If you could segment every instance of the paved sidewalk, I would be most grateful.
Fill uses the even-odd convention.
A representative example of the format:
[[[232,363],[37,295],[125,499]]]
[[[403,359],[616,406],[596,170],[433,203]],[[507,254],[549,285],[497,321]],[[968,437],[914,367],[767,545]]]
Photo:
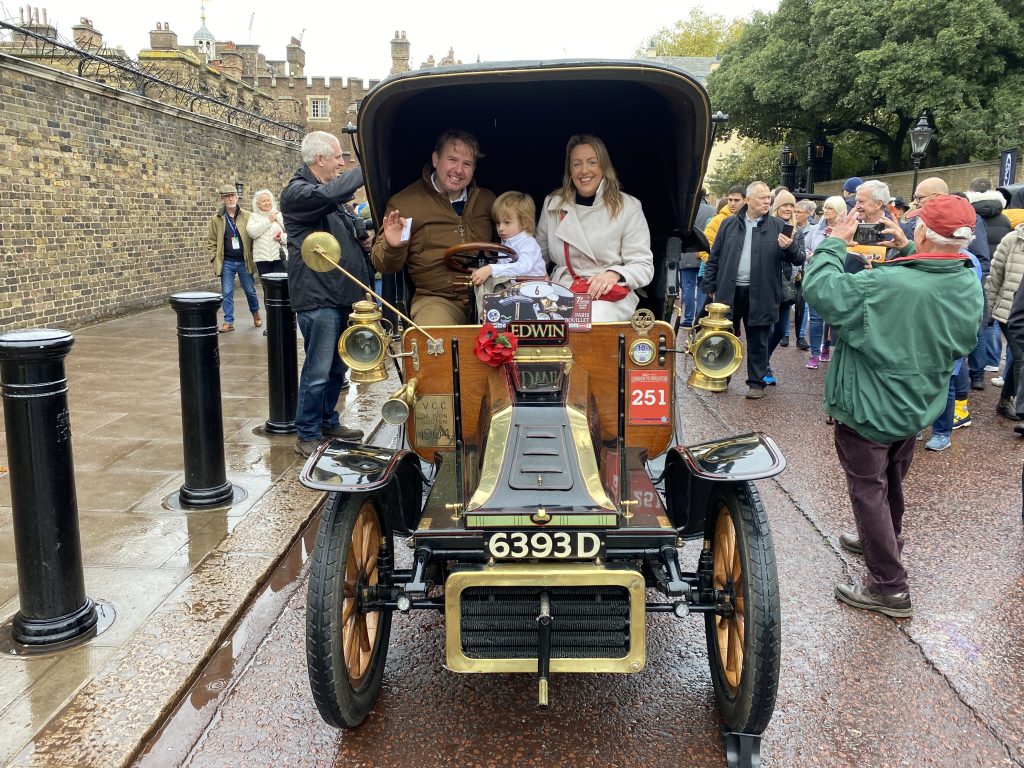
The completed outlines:
[[[111,605],[117,616],[111,628],[78,648],[40,656],[0,654],[0,765],[118,765],[126,761],[187,685],[313,513],[323,495],[303,488],[296,480],[301,458],[293,451],[295,436],[268,437],[260,431],[268,416],[266,337],[249,323],[238,321],[234,332],[219,337],[227,480],[247,491],[247,498],[230,508],[198,512],[173,511],[162,502],[184,483],[180,393],[175,312],[168,306],[72,331],[75,342],[66,361],[77,495],[88,596]],[[0,431],[0,622],[8,622],[19,608],[6,435]],[[396,387],[391,381],[356,387],[342,396],[343,422],[370,431],[377,423],[379,403]]]

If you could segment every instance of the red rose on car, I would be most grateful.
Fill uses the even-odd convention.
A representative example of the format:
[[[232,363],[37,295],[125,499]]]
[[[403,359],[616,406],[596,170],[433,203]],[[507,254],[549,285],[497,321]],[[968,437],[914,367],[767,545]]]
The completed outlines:
[[[474,352],[477,358],[490,365],[496,367],[505,362],[512,360],[517,344],[517,338],[512,334],[499,332],[492,323],[487,323],[482,326],[476,343]]]

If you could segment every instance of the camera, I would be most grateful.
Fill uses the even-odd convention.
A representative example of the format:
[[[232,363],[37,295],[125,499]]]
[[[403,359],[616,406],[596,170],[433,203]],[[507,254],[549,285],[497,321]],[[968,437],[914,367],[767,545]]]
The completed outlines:
[[[860,244],[876,244],[880,242],[884,239],[884,233],[885,225],[881,222],[874,224],[858,224],[856,231],[853,238],[854,242]]]

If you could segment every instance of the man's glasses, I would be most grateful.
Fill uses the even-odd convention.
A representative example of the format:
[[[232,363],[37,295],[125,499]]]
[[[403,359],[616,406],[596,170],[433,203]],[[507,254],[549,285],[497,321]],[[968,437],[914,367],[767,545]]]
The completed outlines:
[[[912,200],[916,202],[920,203],[937,195],[933,194],[923,195],[916,194],[912,196]]]

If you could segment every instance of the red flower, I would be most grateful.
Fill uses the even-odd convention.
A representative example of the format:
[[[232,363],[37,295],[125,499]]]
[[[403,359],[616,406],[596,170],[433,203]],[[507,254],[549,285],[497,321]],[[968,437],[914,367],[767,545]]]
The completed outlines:
[[[512,333],[499,333],[491,323],[487,323],[482,326],[476,343],[474,352],[477,358],[490,365],[496,367],[505,362],[512,360],[517,346],[517,339]]]

